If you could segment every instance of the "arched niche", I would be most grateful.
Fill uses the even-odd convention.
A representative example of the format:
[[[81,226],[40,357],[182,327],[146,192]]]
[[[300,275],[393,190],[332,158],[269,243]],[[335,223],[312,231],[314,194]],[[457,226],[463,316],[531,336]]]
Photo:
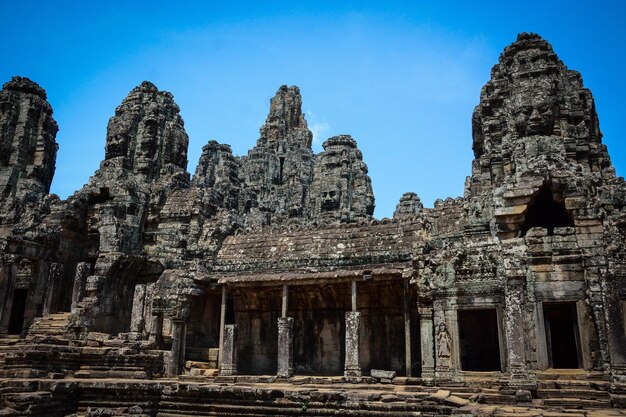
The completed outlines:
[[[539,227],[547,229],[548,235],[553,235],[555,227],[573,227],[574,225],[572,217],[565,207],[563,200],[556,198],[549,184],[544,184],[535,194],[526,211],[524,221],[520,227],[520,236],[524,237],[530,228]]]

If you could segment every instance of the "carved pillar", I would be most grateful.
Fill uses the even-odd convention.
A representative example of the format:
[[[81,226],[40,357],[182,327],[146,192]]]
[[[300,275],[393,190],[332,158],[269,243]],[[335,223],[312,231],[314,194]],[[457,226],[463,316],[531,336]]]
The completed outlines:
[[[410,304],[409,281],[405,279],[404,281],[403,298],[404,316],[405,338],[405,373],[407,377],[412,376],[411,336]]]
[[[439,380],[450,380],[452,376],[453,358],[453,354],[454,350],[453,341],[447,321],[446,314],[447,305],[445,300],[435,300],[433,308],[433,317],[435,356],[435,377]]]
[[[11,279],[11,263],[2,263],[0,266],[0,334],[5,334],[7,331],[6,325],[3,323],[8,322],[8,318],[6,318],[5,307],[8,298],[11,291],[10,285]]]
[[[223,356],[224,340],[225,322],[226,311],[227,301],[227,287],[224,285],[222,288],[221,306],[220,313],[220,319],[219,342],[219,355],[218,368],[221,369],[222,360]]]
[[[357,284],[354,279],[351,284],[351,304],[352,312],[346,312],[345,356],[344,371],[344,377],[359,377],[362,375],[359,361],[359,342],[360,312],[357,311]]]
[[[146,285],[145,297],[143,314],[144,320],[143,326],[142,337],[146,339],[153,333],[153,325],[154,323],[152,310],[155,290],[156,285],[153,283]]]
[[[294,319],[290,317],[282,317],[278,319],[278,356],[277,377],[288,378],[293,375],[293,327]]]
[[[61,281],[63,268],[62,264],[56,263],[51,263],[49,268],[47,281],[46,290],[47,291],[43,310],[43,315],[54,313],[57,311],[57,306]]]
[[[288,303],[288,294],[289,292],[288,285],[283,285],[282,293],[282,297],[281,316],[283,318],[287,317]]]
[[[524,315],[522,310],[524,293],[524,277],[507,277],[505,303],[505,329],[508,351],[508,366],[512,381],[513,380],[528,378],[528,371],[526,363],[525,344],[525,334]]]
[[[359,362],[359,333],[360,317],[361,313],[357,311],[353,311],[349,312],[346,312],[346,323],[345,346],[345,354],[344,377],[361,377],[361,370]]]
[[[144,316],[143,316],[145,304],[146,292],[146,284],[136,284],[134,293],[131,314],[130,332],[131,334],[132,340],[140,340],[143,331],[144,323]]]
[[[223,346],[222,351],[221,364],[219,374],[222,376],[229,376],[237,374],[237,348],[236,344],[237,332],[237,325],[233,324],[229,324],[224,326]]]
[[[434,339],[433,316],[433,311],[432,307],[422,307],[418,308],[420,320],[420,330],[421,364],[421,378],[434,378],[435,372],[435,362]]]
[[[163,321],[163,315],[159,313],[153,316],[152,317],[152,323],[150,335],[148,340],[154,341],[157,349],[161,346],[163,341],[162,337]]]
[[[180,374],[181,366],[181,358],[184,353],[185,326],[183,318],[171,318],[171,328],[172,344],[168,366],[168,377],[174,377]]]
[[[74,311],[79,301],[81,301],[85,294],[85,290],[87,278],[90,274],[91,268],[90,264],[86,262],[80,262],[77,264],[73,287],[71,309],[71,311]]]
[[[294,319],[287,317],[288,305],[288,299],[289,289],[287,285],[283,285],[282,294],[281,316],[278,320],[278,347],[277,370],[277,376],[283,378],[290,378],[293,374],[293,327]]]

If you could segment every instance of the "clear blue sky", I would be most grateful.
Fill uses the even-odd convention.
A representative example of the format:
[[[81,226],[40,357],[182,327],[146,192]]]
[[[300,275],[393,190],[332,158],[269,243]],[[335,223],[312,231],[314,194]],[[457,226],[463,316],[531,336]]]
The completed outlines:
[[[578,70],[594,95],[606,144],[619,175],[626,175],[625,111],[626,105],[626,10],[625,2],[550,1],[455,2],[395,1],[374,2],[302,1],[259,2],[129,1],[24,2],[1,0],[0,82],[5,83],[13,75],[28,76],[46,89],[60,127],[57,139],[60,145],[52,191],[65,198],[86,183],[103,157],[107,121],[123,98],[144,79],[154,82],[160,89],[172,92],[181,110],[190,139],[188,171],[194,172],[202,146],[211,138],[232,145],[235,154],[244,155],[255,143],[269,107],[269,100],[281,84],[300,86],[309,125],[315,134],[314,150],[319,153],[322,141],[336,134],[350,134],[356,139],[370,169],[376,200],[376,217],[390,216],[403,191],[416,191],[428,207],[439,197],[462,196],[465,177],[471,173],[471,113],[502,49],[515,40],[518,31],[537,32],[550,42],[567,67]]]

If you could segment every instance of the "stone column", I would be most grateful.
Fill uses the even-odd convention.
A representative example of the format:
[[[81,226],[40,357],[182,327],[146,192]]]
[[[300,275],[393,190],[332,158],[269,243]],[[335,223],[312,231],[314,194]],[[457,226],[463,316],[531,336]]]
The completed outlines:
[[[357,311],[353,311],[349,312],[346,312],[346,323],[345,346],[345,354],[344,377],[358,377],[362,376],[359,361],[359,333],[360,317],[361,313]]]
[[[281,316],[283,318],[287,317],[288,303],[288,294],[289,292],[288,285],[283,285],[282,294]]]
[[[412,370],[411,333],[411,329],[409,291],[409,281],[405,279],[404,281],[403,298],[404,316],[405,338],[405,375],[408,377],[412,376]]]
[[[152,334],[153,330],[153,324],[154,324],[152,307],[153,307],[154,296],[155,288],[155,283],[151,283],[146,285],[144,306],[143,315],[144,320],[143,325],[142,338],[146,339]]]
[[[143,314],[144,312],[146,292],[146,284],[137,284],[134,291],[132,307],[131,313],[130,334],[132,340],[140,340],[141,338],[144,325],[144,318]]]
[[[43,309],[43,315],[54,313],[57,311],[58,295],[60,283],[62,275],[63,267],[60,263],[51,263],[49,268],[46,288],[47,290],[45,301]]]
[[[161,313],[152,316],[152,323],[150,335],[149,340],[155,343],[157,349],[161,347],[163,341],[162,337],[163,327],[163,315]]]
[[[450,308],[446,300],[435,300],[433,306],[433,321],[434,335],[435,357],[435,378],[439,381],[448,381],[452,379],[453,361],[453,355],[455,351],[455,347],[453,343],[453,338],[450,332],[449,320],[446,316],[446,312]]]
[[[236,343],[237,333],[237,325],[233,324],[224,325],[224,330],[222,354],[220,358],[221,364],[219,374],[222,376],[229,376],[237,374],[237,347]]]
[[[181,366],[181,352],[183,348],[183,338],[186,336],[184,330],[184,322],[182,318],[171,318],[171,325],[172,345],[169,359],[168,374],[169,377],[174,377],[180,374]]]
[[[290,378],[293,374],[293,327],[294,319],[290,317],[282,317],[278,319],[278,357],[277,376],[283,378]]]
[[[421,364],[421,377],[430,379],[434,378],[435,368],[434,336],[433,319],[433,311],[432,307],[419,307],[418,309],[420,320],[420,330]]]
[[[87,278],[91,272],[91,265],[87,262],[79,262],[77,265],[74,279],[72,296],[71,311],[73,311],[76,309],[78,302],[81,301],[85,294],[85,290]]]
[[[220,317],[219,340],[219,355],[218,368],[221,369],[222,359],[223,355],[224,341],[225,321],[227,302],[227,287],[224,285],[222,288],[221,306],[220,313]]]
[[[8,299],[12,291],[11,284],[11,277],[12,263],[8,262],[0,265],[0,335],[6,334],[8,330],[8,326],[10,311],[8,307],[11,303]]]
[[[525,351],[526,341],[523,305],[524,289],[524,276],[507,276],[505,292],[505,330],[508,352],[508,367],[512,381],[526,381],[529,377],[526,362],[526,355]]]

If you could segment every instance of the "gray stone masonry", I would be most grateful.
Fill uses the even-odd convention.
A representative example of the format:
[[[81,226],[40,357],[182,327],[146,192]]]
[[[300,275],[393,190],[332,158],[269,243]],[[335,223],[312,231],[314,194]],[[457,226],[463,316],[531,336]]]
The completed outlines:
[[[220,375],[223,376],[237,375],[237,325],[233,324],[227,324],[224,328],[224,339],[223,344],[222,357],[220,360]]]
[[[345,341],[345,347],[346,351],[345,354],[344,377],[360,377],[362,374],[359,359],[359,329],[361,316],[360,312],[349,311],[345,313],[346,326]]]
[[[283,378],[290,378],[293,374],[293,329],[294,319],[290,317],[278,317],[278,343],[277,376]]]

